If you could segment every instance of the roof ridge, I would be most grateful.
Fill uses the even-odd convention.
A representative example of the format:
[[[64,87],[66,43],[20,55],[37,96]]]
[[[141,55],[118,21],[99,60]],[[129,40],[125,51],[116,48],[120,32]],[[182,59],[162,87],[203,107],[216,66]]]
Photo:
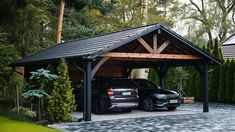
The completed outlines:
[[[79,38],[66,41],[67,42],[59,43],[60,44],[64,44],[77,41],[86,40],[87,39],[99,37],[111,34],[122,32],[129,30],[131,30],[141,28],[150,26],[155,25],[163,26],[162,25],[161,23],[150,23],[152,24],[143,25],[138,27],[138,26],[130,28],[118,30],[118,31],[103,33],[105,34],[100,34],[92,36],[83,37]]]

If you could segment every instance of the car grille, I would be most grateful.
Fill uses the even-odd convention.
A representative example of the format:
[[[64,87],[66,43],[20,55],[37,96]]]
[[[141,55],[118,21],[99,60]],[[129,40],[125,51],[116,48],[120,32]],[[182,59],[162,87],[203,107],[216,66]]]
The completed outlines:
[[[168,99],[178,99],[180,97],[174,94],[167,94],[166,97]]]

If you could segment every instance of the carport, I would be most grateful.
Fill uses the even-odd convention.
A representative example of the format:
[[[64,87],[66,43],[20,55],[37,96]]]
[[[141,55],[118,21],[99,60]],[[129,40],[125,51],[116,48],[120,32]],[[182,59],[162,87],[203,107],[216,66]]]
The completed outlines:
[[[91,81],[93,77],[98,76],[128,77],[132,69],[139,68],[155,68],[160,79],[160,86],[164,89],[164,77],[169,67],[186,66],[195,66],[204,78],[203,91],[203,112],[208,112],[208,65],[222,64],[221,62],[202,50],[191,42],[161,24],[153,24],[144,26],[111,33],[99,36],[71,41],[56,45],[26,57],[14,63],[14,66],[24,66],[26,71],[29,71],[31,67],[38,65],[42,65],[59,62],[60,58],[65,58],[70,67],[74,71],[72,76],[80,76],[83,71],[84,89],[84,106],[83,117],[85,121],[91,121]]]

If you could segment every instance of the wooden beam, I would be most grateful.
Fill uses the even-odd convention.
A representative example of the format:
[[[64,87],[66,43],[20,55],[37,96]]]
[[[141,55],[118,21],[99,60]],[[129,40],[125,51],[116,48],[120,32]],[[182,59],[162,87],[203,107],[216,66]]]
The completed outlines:
[[[156,53],[157,51],[157,34],[153,35],[153,49]]]
[[[170,43],[170,40],[165,41],[157,50],[156,53],[160,54]]]
[[[99,56],[101,57],[105,57],[120,58],[124,58],[141,59],[167,59],[184,60],[194,60],[203,59],[195,55],[189,55],[173,54],[157,54],[141,53],[131,53],[115,52],[107,52],[109,53],[105,53]]]
[[[104,63],[111,57],[105,57],[101,59],[95,66],[92,70],[91,74],[91,78],[93,78],[96,73],[103,64]]]
[[[138,39],[138,40],[144,47],[148,52],[153,53],[154,53],[154,51],[142,37],[141,37],[139,38]]]

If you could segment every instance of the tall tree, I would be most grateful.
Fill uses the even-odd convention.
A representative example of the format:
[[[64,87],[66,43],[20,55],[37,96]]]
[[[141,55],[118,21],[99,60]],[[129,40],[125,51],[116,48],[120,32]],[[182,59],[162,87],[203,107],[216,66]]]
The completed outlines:
[[[26,0],[25,3],[26,1],[24,8],[20,9],[17,11],[17,15],[15,23],[16,28],[12,29],[11,36],[11,41],[14,43],[18,50],[21,56],[25,56],[32,53],[49,46],[55,42],[53,42],[54,36],[51,31],[55,29],[56,28],[52,29],[51,25],[55,25],[55,23],[51,23],[53,18],[55,18],[51,16],[50,10],[53,4],[51,1],[47,0]]]
[[[13,69],[10,67],[9,66],[15,59],[19,58],[19,57],[15,48],[14,45],[10,44],[8,40],[7,39],[7,33],[2,31],[0,27],[0,30],[0,64],[0,93],[1,97],[10,96],[12,96],[14,93],[14,89],[13,87],[9,87],[9,83],[10,84],[12,83],[7,80],[9,80],[11,75],[12,75]]]
[[[186,22],[189,27],[189,32],[191,32],[190,34],[194,36],[195,38],[199,38],[204,39],[205,35],[209,41],[212,42],[213,38],[218,37],[220,42],[224,40],[228,34],[233,32],[235,31],[232,15],[234,12],[235,1],[233,0],[222,0],[224,1],[218,0],[198,0],[200,1],[192,0],[187,1],[182,8],[184,11],[184,13],[182,13],[182,18],[187,21]],[[209,47],[213,47],[212,45]],[[197,25],[196,27],[194,26]]]

